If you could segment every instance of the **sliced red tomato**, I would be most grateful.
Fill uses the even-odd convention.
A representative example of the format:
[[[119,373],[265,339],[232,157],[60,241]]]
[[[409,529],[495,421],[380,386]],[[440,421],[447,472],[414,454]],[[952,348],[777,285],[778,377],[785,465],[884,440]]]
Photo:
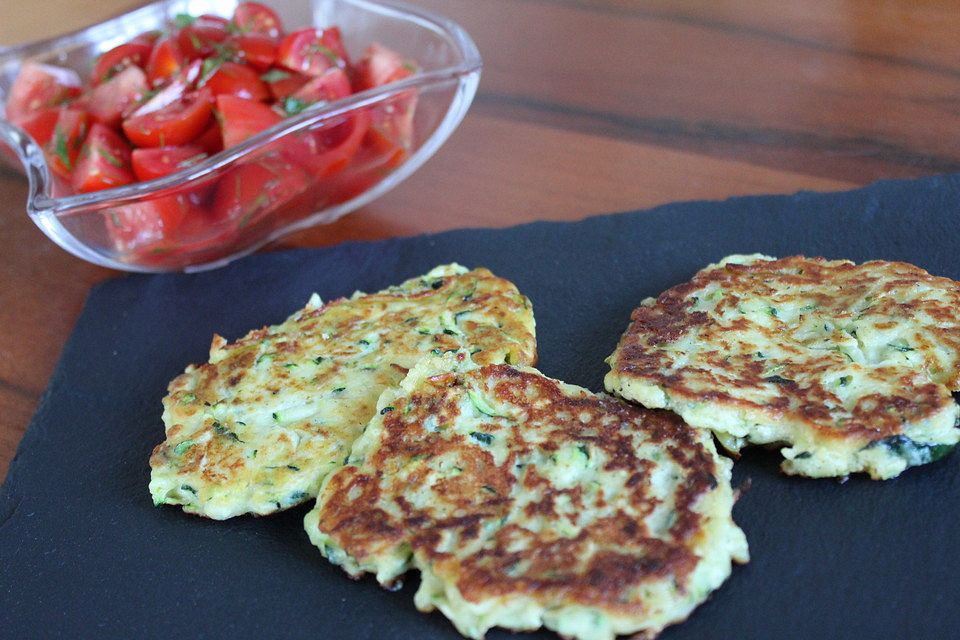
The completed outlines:
[[[371,166],[381,167],[385,169],[393,169],[399,166],[407,156],[407,151],[386,135],[376,126],[370,126],[365,135],[360,150],[354,160],[362,167]]]
[[[274,64],[277,51],[277,44],[272,38],[258,33],[245,33],[235,36],[231,41],[230,46],[236,53],[238,60],[246,63],[260,71],[264,71]]]
[[[338,68],[332,68],[321,76],[313,78],[289,97],[282,105],[289,116],[307,106],[317,103],[333,102],[351,95],[350,81],[345,72]],[[292,100],[298,103],[287,109],[287,103]]]
[[[192,144],[205,152],[209,155],[213,155],[222,151],[224,147],[220,127],[215,120],[203,133],[194,140]]]
[[[163,32],[159,30],[153,30],[151,31],[143,32],[131,40],[131,42],[148,44],[152,47],[163,34]]]
[[[336,27],[325,29],[308,28],[291,33],[281,42],[277,52],[277,62],[285,68],[312,76],[321,76],[329,69],[335,67],[342,69],[348,68],[349,64],[339,31]]]
[[[198,91],[186,94],[174,102],[158,110],[142,115],[133,116],[123,122],[123,131],[134,144],[141,147],[154,147],[183,145],[192,141],[205,131],[212,118],[212,96],[205,88]]]
[[[214,198],[212,210],[214,219],[219,221],[230,220],[236,221],[237,228],[242,228],[264,217],[303,193],[309,187],[309,178],[302,168],[292,163],[285,157],[277,155],[239,166],[221,180]]]
[[[122,119],[123,113],[131,109],[141,100],[148,90],[147,79],[142,69],[136,66],[128,66],[102,84],[92,89],[85,97],[84,102],[92,117],[98,122],[114,128],[118,127]]]
[[[36,143],[41,146],[46,145],[53,136],[54,128],[59,117],[60,110],[57,108],[48,108],[37,111],[32,115],[20,121],[18,125],[31,136]]]
[[[413,119],[418,95],[411,90],[399,94],[378,105],[371,110],[371,130],[376,131],[380,138],[403,150],[409,149],[413,141]],[[416,71],[416,67],[392,50],[375,43],[368,48],[357,65],[355,77],[356,90],[360,91],[398,81],[411,75]]]
[[[380,86],[403,79],[411,75],[416,71],[416,67],[411,63],[405,61],[399,54],[384,46],[374,43],[369,46],[356,66],[356,82],[358,91]]]
[[[6,117],[16,125],[43,109],[57,106],[79,95],[82,91],[80,77],[73,70],[32,62],[26,62],[22,66],[10,89],[6,105]]]
[[[45,149],[45,155],[51,169],[59,175],[69,179],[75,166],[90,124],[90,116],[86,111],[72,108],[61,108],[52,136]]]
[[[208,157],[201,147],[190,145],[184,146],[172,146],[152,148],[134,149],[131,157],[133,171],[137,178],[144,181],[158,178],[176,172],[194,165]]]
[[[229,38],[226,21],[213,16],[201,16],[191,24],[182,28],[177,37],[177,43],[180,51],[187,59],[192,60],[208,57],[218,52],[219,46]]]
[[[201,80],[204,86],[209,89],[214,96],[225,94],[234,95],[251,100],[260,101],[267,101],[271,95],[269,90],[265,83],[261,80],[259,75],[252,67],[234,62],[223,62],[205,81]]]
[[[273,68],[261,75],[261,79],[267,84],[275,100],[282,100],[295,92],[310,80],[310,76],[308,76],[283,69]]]
[[[134,65],[143,68],[146,64],[153,47],[151,43],[142,40],[138,41],[134,40],[116,47],[102,54],[98,57],[91,75],[91,81],[94,86],[100,84],[128,66]]]
[[[353,159],[359,149],[370,124],[370,118],[366,111],[360,111],[353,115],[344,117],[338,122],[333,122],[319,130],[302,133],[288,144],[285,154],[296,165],[304,168],[308,174],[320,177],[330,176],[343,170]]]
[[[185,193],[140,201],[106,210],[105,220],[108,232],[116,249],[122,253],[146,251],[164,241],[173,238],[186,219],[203,216],[203,212],[195,194]]]
[[[213,14],[201,14],[195,21],[206,25],[215,25],[227,30],[229,27],[230,21],[224,17]]]
[[[94,122],[81,150],[72,178],[72,184],[75,190],[82,193],[97,191],[128,184],[136,180],[131,168],[131,156],[129,144],[115,131],[99,123]]]
[[[283,28],[279,17],[271,8],[256,2],[243,2],[238,5],[233,14],[232,21],[239,31],[244,32],[260,33],[274,39],[280,38]]]
[[[146,72],[151,86],[156,87],[162,84],[178,73],[188,60],[181,51],[176,37],[171,35],[159,39],[154,46],[146,65]]]
[[[223,94],[216,98],[224,147],[229,148],[238,144],[250,137],[279,122],[282,118],[269,107],[260,103],[233,95]]]
[[[144,99],[137,103],[130,106],[122,115],[124,120],[134,116],[141,116],[161,109],[178,101],[192,89],[200,73],[202,62],[198,59],[185,67],[164,86],[160,89],[153,93],[149,92],[144,95]]]

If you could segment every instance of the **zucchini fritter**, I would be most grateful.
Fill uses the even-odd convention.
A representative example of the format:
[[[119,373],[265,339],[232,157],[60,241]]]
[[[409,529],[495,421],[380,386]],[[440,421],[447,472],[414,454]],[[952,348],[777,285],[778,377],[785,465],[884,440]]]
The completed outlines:
[[[611,639],[617,634],[644,632],[650,637],[669,624],[682,620],[730,575],[731,561],[746,562],[748,555],[744,534],[732,521],[731,461],[718,455],[709,433],[689,427],[672,413],[646,410],[548,378],[533,369],[472,363],[467,352],[424,358],[398,387],[386,390],[378,402],[378,412],[352,448],[347,464],[327,477],[314,508],[305,519],[306,532],[326,557],[355,577],[370,571],[385,586],[395,586],[408,569],[417,568],[423,577],[414,602],[423,612],[439,608],[466,637],[479,638],[492,626],[528,631],[544,626],[574,639]]]
[[[960,283],[931,275],[916,266],[895,262],[872,261],[857,265],[849,261],[796,256],[781,259],[754,255],[729,257],[698,272],[692,279],[642,303],[608,362],[612,368],[605,380],[607,390],[648,407],[672,409],[693,426],[712,429],[726,449],[736,452],[746,443],[783,445],[784,472],[815,477],[840,476],[863,471],[875,479],[892,478],[911,466],[932,462],[951,450],[960,438],[957,422],[960,411],[949,393],[960,389]]]
[[[376,294],[360,294],[323,304],[316,298],[282,324],[257,330],[231,344],[215,335],[208,364],[192,366],[170,383],[168,396],[163,400],[166,440],[152,452],[150,491],[156,504],[181,504],[186,511],[220,520],[244,513],[267,514],[296,505],[314,496],[324,475],[343,462],[353,442],[374,412],[376,401],[383,389],[397,384],[422,355],[468,348],[480,362],[532,364],[537,357],[531,303],[511,283],[483,269],[470,270],[450,264]]]

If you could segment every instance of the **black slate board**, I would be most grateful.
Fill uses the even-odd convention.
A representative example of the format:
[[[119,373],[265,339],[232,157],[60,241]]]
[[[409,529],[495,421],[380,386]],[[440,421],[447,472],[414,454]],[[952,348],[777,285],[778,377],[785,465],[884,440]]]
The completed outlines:
[[[312,548],[300,526],[306,507],[269,518],[211,522],[152,505],[147,490],[149,453],[162,434],[160,403],[167,382],[189,362],[204,360],[213,331],[234,339],[252,328],[282,320],[316,291],[325,299],[386,286],[448,261],[485,266],[514,281],[534,300],[543,372],[599,391],[605,364],[635,305],[727,254],[754,252],[911,261],[937,274],[960,280],[960,260],[956,245],[960,208],[960,176],[883,183],[850,193],[749,198],[668,205],[650,211],[600,217],[576,224],[538,223],[505,230],[464,230],[417,238],[252,256],[219,271],[187,276],[131,276],[95,287],[0,491],[0,635],[11,637],[454,638],[454,628],[439,614],[417,614],[411,601],[416,578],[400,594],[381,591],[371,579],[352,583]],[[883,483],[855,477],[845,484],[781,477],[776,452],[752,451],[735,465],[735,483],[752,478],[752,487],[736,507],[735,518],[747,533],[753,558],[685,623],[668,629],[662,638],[943,638],[960,636],[960,608],[955,604],[960,578],[960,454]],[[510,637],[498,630],[490,638]]]

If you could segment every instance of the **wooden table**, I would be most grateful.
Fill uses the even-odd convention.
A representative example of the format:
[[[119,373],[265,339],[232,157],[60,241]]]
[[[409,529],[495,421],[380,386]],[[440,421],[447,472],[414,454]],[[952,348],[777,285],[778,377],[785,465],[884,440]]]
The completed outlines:
[[[536,219],[568,220],[673,201],[751,193],[846,189],[882,178],[918,176],[960,170],[960,14],[950,2],[815,0],[789,4],[776,0],[734,0],[694,3],[677,0],[421,0],[421,4],[457,20],[474,36],[485,60],[483,79],[472,111],[444,148],[411,179],[375,203],[329,227],[297,234],[272,247],[329,245],[349,239],[373,239],[469,226],[505,226]],[[75,259],[50,243],[24,214],[25,182],[20,176],[0,173],[0,479],[5,472],[92,284],[118,274]],[[9,45],[76,28],[127,9],[132,0],[6,0],[0,4],[0,44]]]

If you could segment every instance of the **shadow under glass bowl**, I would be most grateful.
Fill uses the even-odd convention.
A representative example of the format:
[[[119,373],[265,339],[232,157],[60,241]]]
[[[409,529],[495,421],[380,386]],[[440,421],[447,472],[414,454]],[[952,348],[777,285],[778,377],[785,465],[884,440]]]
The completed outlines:
[[[265,0],[290,31],[311,26],[339,26],[351,59],[358,59],[367,45],[377,42],[416,62],[421,71],[401,81],[363,91],[331,103],[314,105],[241,143],[185,169],[161,178],[79,195],[48,168],[42,149],[21,129],[0,119],[0,161],[23,169],[29,182],[26,212],[56,244],[86,261],[116,269],[147,272],[200,270],[219,267],[291,232],[332,221],[374,200],[405,179],[433,155],[462,120],[477,90],[482,62],[471,37],[457,24],[433,13],[394,1],[340,0]],[[144,32],[164,28],[180,13],[231,15],[238,0],[162,0],[68,35],[0,51],[0,102],[5,103],[22,63],[29,60],[70,68],[89,78],[96,56]],[[372,123],[383,122],[407,114],[401,145],[365,146],[348,163],[337,165],[305,141],[324,135],[340,139]]]

